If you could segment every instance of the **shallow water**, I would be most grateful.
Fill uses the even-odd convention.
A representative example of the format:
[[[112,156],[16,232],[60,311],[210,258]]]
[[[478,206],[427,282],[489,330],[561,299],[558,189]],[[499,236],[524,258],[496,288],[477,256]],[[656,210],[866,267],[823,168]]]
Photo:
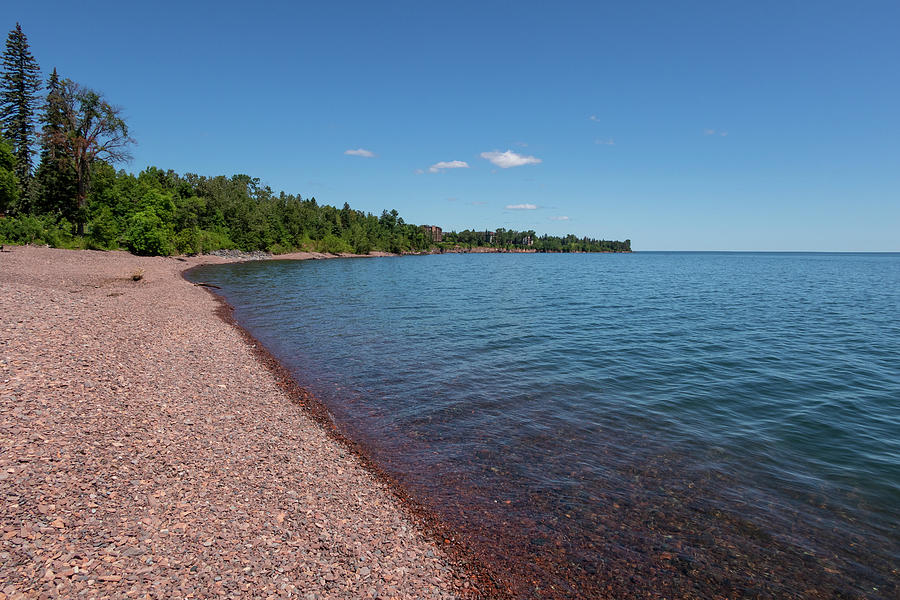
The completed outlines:
[[[637,253],[628,255],[456,255],[315,261],[269,261],[199,267],[189,277],[220,285],[238,320],[327,405],[339,427],[356,439],[423,504],[451,523],[467,546],[495,569],[500,583],[518,597],[897,597],[900,535],[900,254]]]

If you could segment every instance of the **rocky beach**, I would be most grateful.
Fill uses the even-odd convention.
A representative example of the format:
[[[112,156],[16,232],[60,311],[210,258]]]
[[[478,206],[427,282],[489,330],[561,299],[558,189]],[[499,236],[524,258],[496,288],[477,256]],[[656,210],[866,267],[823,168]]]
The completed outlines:
[[[245,334],[222,317],[223,303],[182,277],[185,269],[207,262],[228,262],[231,257],[143,258],[120,252],[72,251],[22,246],[0,252],[0,600],[27,598],[450,598],[475,594],[461,567],[424,533],[427,527],[370,468],[293,397]]]

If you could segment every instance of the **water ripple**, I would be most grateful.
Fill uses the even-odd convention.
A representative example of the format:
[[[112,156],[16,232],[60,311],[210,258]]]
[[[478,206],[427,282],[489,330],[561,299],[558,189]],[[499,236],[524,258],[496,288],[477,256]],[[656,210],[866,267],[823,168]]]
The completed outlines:
[[[192,276],[221,285],[239,320],[325,402],[344,425],[423,502],[455,524],[473,551],[488,559],[519,597],[770,596],[895,598],[900,499],[900,255],[646,253],[630,255],[464,255],[366,260],[251,263],[203,267]]]

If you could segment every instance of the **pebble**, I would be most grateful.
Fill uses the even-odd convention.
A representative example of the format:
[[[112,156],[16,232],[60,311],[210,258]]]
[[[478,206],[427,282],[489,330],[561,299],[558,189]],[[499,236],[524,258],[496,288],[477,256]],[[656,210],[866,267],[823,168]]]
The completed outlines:
[[[206,262],[226,262],[238,257],[143,258],[120,252],[76,251],[14,246],[0,255],[0,484],[0,588],[4,597],[121,597],[266,598],[271,597],[366,598],[376,591],[399,598],[444,599],[475,596],[464,591],[465,574],[422,532],[395,496],[281,390],[275,375],[256,356],[239,331],[216,315],[223,307],[207,290],[183,280],[181,270]],[[372,565],[355,569],[360,556],[368,556]],[[145,272],[141,282],[129,278],[139,268]]]

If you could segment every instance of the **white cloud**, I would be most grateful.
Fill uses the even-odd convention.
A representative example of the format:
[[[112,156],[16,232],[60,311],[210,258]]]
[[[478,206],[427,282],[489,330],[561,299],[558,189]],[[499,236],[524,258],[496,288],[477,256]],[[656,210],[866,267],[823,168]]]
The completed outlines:
[[[603,145],[614,146],[615,142],[613,138],[608,138],[606,139],[597,139],[595,140],[595,144],[599,145]]]
[[[362,148],[357,149],[349,149],[344,152],[345,155],[365,157],[366,158],[372,158],[376,156],[372,151]]]
[[[420,169],[416,169],[415,172],[415,174],[423,174],[424,172],[424,170]]]
[[[559,221],[566,221],[570,220],[570,216],[552,216],[551,215],[550,220]]]
[[[509,210],[534,210],[538,208],[536,205],[528,203],[522,203],[524,204],[506,205],[505,208]]]
[[[469,168],[468,163],[464,161],[455,160],[453,161],[441,161],[429,167],[429,172],[433,173],[437,173],[445,169]]]
[[[537,164],[542,162],[542,160],[533,156],[524,156],[509,150],[505,152],[494,151],[488,152],[483,152],[479,155],[483,158],[488,160],[497,166],[503,169],[531,164]]]
[[[599,122],[601,120],[595,115],[591,115],[588,119],[595,122]]]
[[[727,131],[721,131],[713,129],[704,129],[703,131],[704,135],[709,136],[719,135],[720,136],[725,137],[729,134],[728,133]]]

